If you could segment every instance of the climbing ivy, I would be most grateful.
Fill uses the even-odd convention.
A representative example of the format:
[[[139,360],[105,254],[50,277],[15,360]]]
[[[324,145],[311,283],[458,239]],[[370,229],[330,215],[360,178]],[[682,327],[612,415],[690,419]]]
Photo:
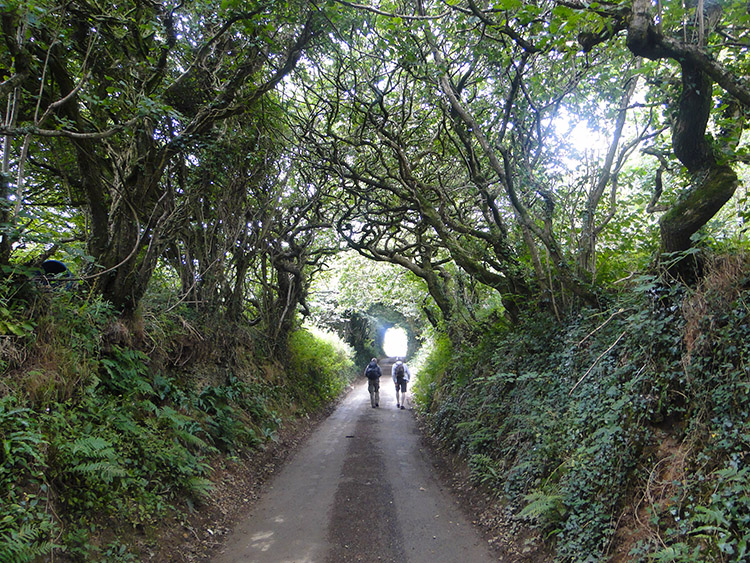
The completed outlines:
[[[538,527],[561,561],[607,560],[615,546],[631,551],[631,560],[709,561],[742,560],[747,554],[750,483],[745,459],[750,437],[750,387],[747,382],[747,358],[750,353],[744,273],[734,276],[732,287],[664,288],[650,277],[639,280],[604,311],[584,310],[577,316],[555,324],[543,313],[527,316],[518,326],[487,332],[478,346],[457,352],[444,363],[446,376],[428,383],[429,392],[416,395],[431,432],[467,460],[470,478],[515,514],[516,520]],[[632,536],[640,539],[623,547],[622,520],[628,520]]]

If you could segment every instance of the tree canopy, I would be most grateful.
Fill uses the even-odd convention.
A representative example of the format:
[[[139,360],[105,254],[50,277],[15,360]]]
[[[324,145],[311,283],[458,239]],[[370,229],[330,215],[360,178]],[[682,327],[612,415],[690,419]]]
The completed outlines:
[[[296,310],[305,311],[310,281],[326,258],[347,247],[372,260],[396,264],[420,280],[429,296],[428,319],[461,335],[487,290],[499,296],[505,317],[512,321],[526,308],[545,307],[560,315],[578,304],[597,305],[616,282],[664,255],[671,275],[691,279],[700,231],[715,217],[732,233],[745,215],[725,211],[740,184],[747,149],[743,137],[750,95],[746,82],[749,15],[746,2],[701,0],[680,5],[640,0],[625,3],[560,0],[473,2],[360,3],[260,2],[185,3],[9,2],[2,6],[3,161],[0,260],[5,275],[53,256],[75,262],[79,277],[126,315],[134,314],[156,272],[167,272],[182,303],[262,324],[275,339],[288,331]]]

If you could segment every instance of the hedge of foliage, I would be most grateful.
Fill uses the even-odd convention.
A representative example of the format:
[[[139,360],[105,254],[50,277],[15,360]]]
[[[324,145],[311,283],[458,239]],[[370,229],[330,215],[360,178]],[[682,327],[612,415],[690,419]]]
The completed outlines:
[[[741,259],[723,259],[713,264],[713,272],[698,289],[666,288],[646,277],[611,304],[608,311],[586,311],[561,325],[545,314],[528,317],[516,328],[499,327],[486,333],[476,348],[448,354],[439,345],[431,363],[421,370],[417,396],[432,433],[467,459],[474,482],[489,489],[516,519],[539,527],[561,561],[606,561],[616,547],[628,550],[628,561],[747,561],[750,536],[750,476],[746,461],[750,445],[750,382],[747,363],[750,356],[750,280],[747,267]]]
[[[53,554],[75,561],[137,561],[128,541],[134,530],[149,531],[167,516],[191,509],[212,491],[211,471],[227,457],[247,455],[273,438],[286,417],[320,408],[339,394],[353,374],[350,350],[329,336],[300,329],[288,344],[291,361],[287,367],[254,355],[252,332],[205,325],[197,328],[184,315],[145,318],[140,327],[125,328],[106,303],[64,292],[44,295],[8,284],[0,291],[0,307],[6,326],[12,323],[17,333],[2,337],[0,396],[0,561],[18,563]]]

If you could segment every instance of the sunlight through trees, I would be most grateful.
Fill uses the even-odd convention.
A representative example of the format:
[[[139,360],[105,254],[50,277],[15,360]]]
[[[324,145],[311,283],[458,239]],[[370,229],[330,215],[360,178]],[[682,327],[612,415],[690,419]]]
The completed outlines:
[[[387,329],[384,335],[383,348],[387,356],[392,357],[406,357],[408,350],[408,337],[406,331],[400,327],[394,327]]]

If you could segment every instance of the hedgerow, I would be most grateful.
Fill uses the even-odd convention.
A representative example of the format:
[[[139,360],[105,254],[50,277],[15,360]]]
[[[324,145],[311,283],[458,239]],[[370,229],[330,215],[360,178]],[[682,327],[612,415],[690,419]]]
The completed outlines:
[[[746,558],[750,517],[750,473],[745,466],[750,444],[750,388],[747,359],[750,355],[746,270],[735,265],[733,271],[690,291],[680,287],[665,290],[651,278],[643,278],[603,311],[583,310],[576,317],[559,322],[542,313],[527,317],[516,326],[488,331],[476,347],[455,353],[443,378],[433,383],[429,393],[418,394],[421,410],[431,432],[467,460],[471,478],[515,514],[516,520],[538,526],[561,561],[607,561],[616,547],[629,553],[629,561],[741,561]]]
[[[196,509],[213,490],[212,475],[216,465],[263,447],[295,411],[311,412],[339,394],[352,374],[347,348],[333,345],[327,336],[300,329],[290,341],[291,359],[287,367],[255,353],[251,334],[194,318],[189,323],[178,311],[126,327],[109,305],[74,292],[37,293],[31,288],[24,308],[7,309],[6,322],[20,327],[17,334],[3,336],[2,365],[4,373],[0,390],[0,562],[36,561],[41,556],[74,561],[137,561],[133,537],[140,534],[145,542],[156,542],[156,530],[164,519]],[[19,293],[8,284],[1,291]]]

